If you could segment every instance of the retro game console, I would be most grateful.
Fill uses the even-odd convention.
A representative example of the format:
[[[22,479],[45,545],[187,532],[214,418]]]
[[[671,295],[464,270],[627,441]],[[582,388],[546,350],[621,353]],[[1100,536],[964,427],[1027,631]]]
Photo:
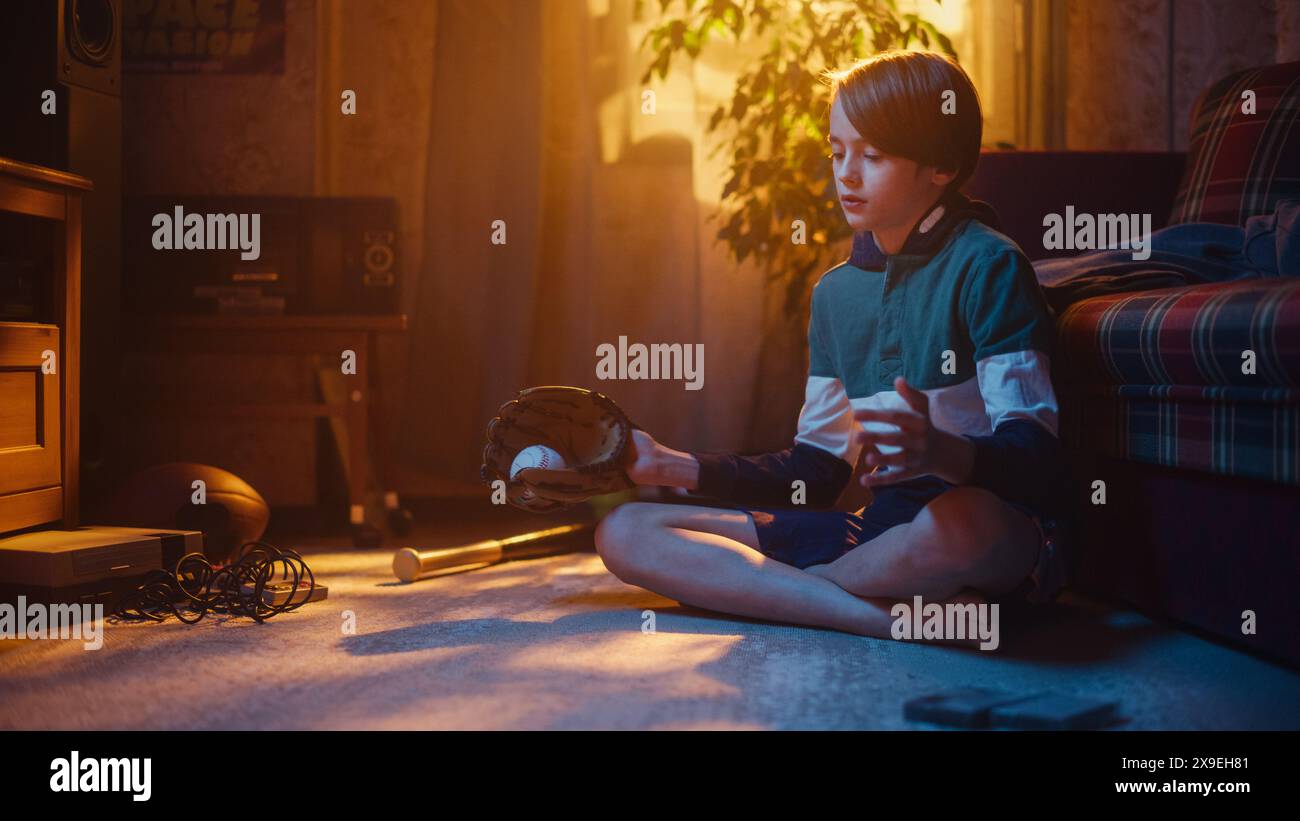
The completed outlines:
[[[186,553],[203,552],[203,534],[197,531],[91,525],[68,530],[38,530],[0,538],[0,601],[13,601],[21,594],[30,602],[59,603],[108,603],[119,594],[139,584],[150,571],[172,567]]]

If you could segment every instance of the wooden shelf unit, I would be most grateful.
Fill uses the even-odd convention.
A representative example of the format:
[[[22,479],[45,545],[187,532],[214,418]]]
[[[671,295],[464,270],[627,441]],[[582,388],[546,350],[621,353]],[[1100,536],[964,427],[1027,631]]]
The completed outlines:
[[[347,447],[341,458],[348,481],[349,519],[357,523],[364,514],[368,478],[379,484],[389,476],[388,456],[382,447],[371,450],[371,412],[379,402],[380,384],[373,364],[380,334],[405,334],[409,323],[405,314],[388,315],[170,316],[123,316],[124,350],[133,353],[168,353],[181,355],[226,354],[257,356],[272,354],[323,355],[335,362],[343,349],[355,352],[356,382],[338,401],[304,402],[267,401],[243,395],[229,399],[149,398],[123,408],[137,418],[297,419],[307,421],[324,418],[339,424],[346,433]],[[171,458],[185,462],[190,458],[178,453]]]
[[[0,157],[0,221],[14,213],[53,221],[55,245],[49,292],[52,303],[52,322],[0,322],[0,533],[56,522],[69,529],[79,525],[79,367],[82,195],[94,186],[85,178]],[[46,351],[56,352],[53,373],[45,373]]]

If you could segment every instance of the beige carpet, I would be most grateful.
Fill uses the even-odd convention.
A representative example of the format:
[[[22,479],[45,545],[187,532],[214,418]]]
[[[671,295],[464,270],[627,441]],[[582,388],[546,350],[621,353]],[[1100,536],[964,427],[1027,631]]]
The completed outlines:
[[[543,728],[909,728],[901,708],[912,697],[956,686],[981,685],[1017,690],[1044,689],[1120,700],[1126,728],[1300,729],[1300,674],[1125,612],[1076,597],[1031,619],[1002,620],[1003,646],[996,653],[876,640],[819,630],[739,620],[688,608],[617,581],[592,552],[506,564],[404,585],[390,577],[390,551],[345,550],[336,541],[314,547],[298,543],[318,577],[329,586],[329,598],[259,625],[247,619],[209,618],[192,627],[180,623],[108,624],[102,649],[88,652],[76,641],[0,641],[0,728],[112,729]],[[483,531],[484,524],[439,527],[441,546]],[[646,610],[655,614],[655,632],[643,631]],[[342,629],[349,613],[355,617],[355,635]]]

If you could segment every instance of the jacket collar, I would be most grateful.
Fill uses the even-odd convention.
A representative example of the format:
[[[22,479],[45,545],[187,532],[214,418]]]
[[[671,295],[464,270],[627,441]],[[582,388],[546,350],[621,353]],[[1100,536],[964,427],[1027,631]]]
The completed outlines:
[[[997,230],[999,226],[996,214],[987,203],[970,199],[959,192],[949,192],[939,199],[914,226],[898,255],[929,258],[944,246],[951,232],[969,219],[976,219]],[[858,232],[854,236],[849,264],[864,270],[884,270],[888,257],[877,245],[871,232]]]

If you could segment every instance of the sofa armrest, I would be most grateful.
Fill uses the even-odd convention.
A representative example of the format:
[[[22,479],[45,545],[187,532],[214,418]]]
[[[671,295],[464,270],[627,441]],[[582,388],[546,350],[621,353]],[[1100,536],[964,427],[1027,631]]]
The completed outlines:
[[[983,151],[977,169],[964,191],[972,198],[988,202],[998,213],[1003,233],[1018,243],[1031,260],[1074,255],[1080,252],[1043,249],[1043,217],[1049,213],[1064,214],[1066,206],[1073,206],[1076,214],[1151,213],[1152,231],[1164,227],[1168,222],[1187,156],[1178,152]]]

